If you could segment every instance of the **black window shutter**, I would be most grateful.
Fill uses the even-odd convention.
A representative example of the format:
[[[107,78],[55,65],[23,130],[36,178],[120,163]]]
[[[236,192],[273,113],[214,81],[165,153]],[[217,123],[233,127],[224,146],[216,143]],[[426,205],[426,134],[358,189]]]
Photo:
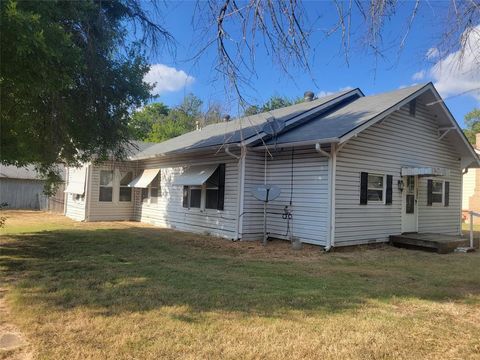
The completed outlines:
[[[391,175],[387,175],[386,192],[386,204],[388,205],[392,204],[392,194],[393,176]]]
[[[445,192],[444,196],[445,196],[444,202],[444,206],[449,206],[449,184],[450,184],[449,182],[445,182]]]
[[[432,196],[433,188],[433,180],[429,179],[427,182],[427,204],[428,206],[432,206],[433,200],[433,194]]]
[[[218,178],[218,195],[217,210],[224,210],[224,205],[225,185],[225,164],[220,164],[218,168],[218,173],[219,171]]]
[[[189,187],[188,186],[184,186],[183,189],[183,206],[184,208],[188,208],[189,206],[189,199],[188,195],[189,191]]]
[[[360,194],[360,205],[366,205],[367,203],[368,183],[368,173],[366,172],[361,172]]]

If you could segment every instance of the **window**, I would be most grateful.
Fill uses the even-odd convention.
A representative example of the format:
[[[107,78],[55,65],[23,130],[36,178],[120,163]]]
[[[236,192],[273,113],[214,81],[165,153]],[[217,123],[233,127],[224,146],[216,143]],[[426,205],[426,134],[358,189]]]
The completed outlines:
[[[427,205],[431,206],[436,203],[437,204],[441,204],[446,207],[450,205],[449,204],[450,182],[442,180],[437,180],[429,179],[427,182]]]
[[[132,188],[127,185],[132,181],[133,177],[133,173],[131,172],[120,172],[120,178],[119,197],[119,201],[124,202],[130,202],[132,197]]]
[[[159,195],[160,191],[161,193],[160,182],[160,171],[153,180],[149,186],[150,190],[150,202],[153,203],[157,203]]]
[[[206,182],[205,186],[206,188],[206,198],[205,207],[208,209],[212,209],[223,210],[223,196],[224,192],[225,172],[225,164],[220,164],[214,173],[210,177]]]
[[[99,201],[106,202],[110,202],[112,201],[113,189],[113,171],[107,170],[109,171],[101,170],[100,173],[100,180],[99,197]]]
[[[183,191],[183,208],[200,208],[222,210],[224,209],[225,176],[225,164],[220,164],[212,175],[207,180],[202,186],[196,185],[184,186]]]
[[[383,202],[384,196],[384,175],[368,174],[368,184],[367,199],[368,201],[372,201]]]
[[[149,187],[143,188],[142,189],[142,202],[157,203],[158,201],[158,197],[162,196],[161,195],[161,172],[158,172],[158,173],[148,186]]]
[[[433,180],[432,183],[432,203],[443,203],[443,186],[444,182],[443,181]]]
[[[75,202],[80,202],[84,201],[85,195],[83,194],[72,194],[72,198],[74,201]]]

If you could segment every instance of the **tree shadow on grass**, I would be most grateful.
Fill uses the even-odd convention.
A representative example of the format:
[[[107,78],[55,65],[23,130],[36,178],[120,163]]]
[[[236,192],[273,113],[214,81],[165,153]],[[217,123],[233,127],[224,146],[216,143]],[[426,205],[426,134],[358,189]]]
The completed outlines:
[[[63,230],[9,236],[10,240],[1,246],[0,263],[6,274],[16,279],[15,288],[22,304],[40,304],[57,310],[88,307],[106,315],[157,309],[166,306],[185,306],[193,313],[212,311],[231,311],[269,316],[279,316],[293,310],[308,312],[339,312],[356,308],[372,299],[383,301],[396,297],[411,297],[436,301],[465,300],[469,294],[480,295],[480,288],[474,277],[461,276],[474,269],[457,260],[459,269],[445,269],[441,266],[425,267],[425,257],[431,257],[432,263],[440,258],[434,254],[423,255],[418,259],[403,264],[381,256],[368,261],[358,260],[354,257],[343,263],[333,254],[322,257],[320,261],[270,261],[264,258],[245,258],[230,250],[212,247],[197,247],[183,238],[185,234],[168,230],[131,227],[123,229]],[[194,317],[186,316],[185,321],[194,321]]]

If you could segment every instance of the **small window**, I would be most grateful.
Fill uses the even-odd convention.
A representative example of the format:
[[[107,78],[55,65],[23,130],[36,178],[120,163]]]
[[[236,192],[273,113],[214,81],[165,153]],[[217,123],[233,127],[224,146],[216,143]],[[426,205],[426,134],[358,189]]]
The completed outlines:
[[[119,201],[124,202],[130,202],[132,197],[132,188],[127,185],[132,181],[133,177],[133,173],[131,172],[120,172],[120,178],[119,197]]]
[[[384,175],[368,174],[368,188],[367,197],[368,201],[374,201],[383,202],[384,196]]]
[[[432,203],[443,203],[443,186],[444,182],[443,181],[433,180],[432,183]]]
[[[99,197],[99,201],[106,202],[110,202],[112,201],[113,189],[113,171],[109,171],[101,170],[100,173],[100,180]]]
[[[153,203],[157,203],[158,201],[159,194],[161,189],[160,188],[160,171],[149,186],[150,188],[150,202]]]
[[[84,201],[85,195],[83,194],[72,194],[72,199],[73,197],[74,202],[80,202]]]

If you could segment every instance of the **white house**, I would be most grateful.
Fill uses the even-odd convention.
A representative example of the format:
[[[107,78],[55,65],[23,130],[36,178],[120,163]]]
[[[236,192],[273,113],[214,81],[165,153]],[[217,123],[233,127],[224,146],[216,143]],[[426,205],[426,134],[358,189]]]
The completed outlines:
[[[144,144],[124,162],[111,161],[98,165],[86,164],[82,169],[70,169],[66,215],[74,219],[86,221],[113,220],[134,220],[185,231],[211,234],[234,240],[255,240],[263,237],[263,203],[253,196],[252,191],[263,184],[278,185],[281,190],[280,196],[268,204],[267,231],[270,237],[285,239],[294,236],[307,243],[330,247],[388,241],[389,235],[411,232],[459,233],[462,206],[462,172],[471,167],[479,167],[479,159],[433,85],[429,83],[367,97],[357,88],[317,99],[306,97],[305,102],[269,112],[209,126],[157,144]]]
[[[466,222],[469,222],[469,218],[468,211],[472,210],[480,213],[480,169],[467,169],[463,175],[463,186],[462,207],[464,214],[464,218]],[[480,153],[480,132],[476,136],[475,152],[479,155]],[[478,217],[475,218],[475,223],[478,223],[480,221]]]

